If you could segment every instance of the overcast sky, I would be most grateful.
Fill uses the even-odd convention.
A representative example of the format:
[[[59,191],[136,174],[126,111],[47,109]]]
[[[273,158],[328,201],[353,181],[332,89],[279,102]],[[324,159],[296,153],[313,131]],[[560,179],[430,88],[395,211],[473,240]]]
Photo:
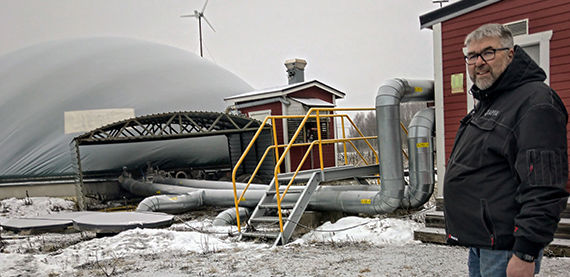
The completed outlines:
[[[340,107],[373,107],[377,89],[384,80],[395,77],[433,79],[432,30],[419,30],[419,16],[440,7],[431,0],[238,0],[229,1],[210,0],[204,14],[215,28],[216,32],[203,25],[206,58],[238,75],[256,89],[268,88],[288,84],[283,61],[292,58],[304,58],[308,63],[305,72],[305,80],[316,79],[347,93],[345,100],[338,101]],[[3,0],[0,12],[0,55],[35,43],[66,38],[100,36],[116,36],[136,38],[165,44],[188,50],[199,55],[198,24],[196,19],[179,17],[202,8],[204,0]]]

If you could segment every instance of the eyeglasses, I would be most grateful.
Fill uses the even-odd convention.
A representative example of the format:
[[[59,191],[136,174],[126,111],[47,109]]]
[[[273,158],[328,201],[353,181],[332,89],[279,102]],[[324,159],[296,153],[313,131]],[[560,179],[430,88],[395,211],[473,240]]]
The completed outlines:
[[[499,48],[495,49],[493,48],[482,51],[484,52],[479,53],[471,54],[467,56],[464,56],[465,60],[468,65],[472,65],[476,64],[478,57],[481,57],[484,62],[487,62],[494,59],[496,51],[503,50],[507,50],[511,49],[507,47],[505,48]]]

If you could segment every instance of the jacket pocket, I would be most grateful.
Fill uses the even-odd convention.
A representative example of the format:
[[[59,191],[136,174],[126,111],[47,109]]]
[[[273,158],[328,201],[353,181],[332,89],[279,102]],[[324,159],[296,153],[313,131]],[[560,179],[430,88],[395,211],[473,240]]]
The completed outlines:
[[[462,165],[463,167],[476,169],[483,165],[485,162],[486,153],[488,148],[492,146],[487,143],[488,138],[493,134],[497,124],[495,121],[483,118],[473,118],[465,127],[461,137],[457,140],[450,158],[452,162]]]
[[[495,243],[495,236],[496,238],[495,228],[490,212],[487,201],[486,199],[482,199],[480,200],[481,204],[481,217],[483,225],[489,236],[491,247],[494,247]]]
[[[527,163],[526,167],[528,170],[527,177],[528,175],[528,183],[533,186],[538,185],[548,186],[561,185],[565,183],[563,173],[565,160],[562,157],[562,151],[545,150],[535,149],[531,149],[526,151],[526,159]]]

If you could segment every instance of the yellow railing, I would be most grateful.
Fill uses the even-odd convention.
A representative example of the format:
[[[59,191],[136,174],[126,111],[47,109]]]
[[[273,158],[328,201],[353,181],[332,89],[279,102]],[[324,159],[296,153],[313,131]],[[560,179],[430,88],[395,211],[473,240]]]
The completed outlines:
[[[352,141],[363,140],[371,150],[375,157],[376,163],[378,163],[378,155],[368,140],[377,138],[373,136],[366,137],[347,114],[330,114],[320,115],[321,111],[331,112],[340,111],[370,111],[374,108],[311,108],[305,116],[300,115],[278,116],[268,116],[264,120],[235,166],[232,172],[232,178],[238,230],[241,233],[241,224],[239,216],[239,204],[244,198],[245,193],[259,170],[263,162],[272,149],[275,153],[276,164],[274,171],[274,177],[276,196],[280,227],[280,231],[283,232],[283,225],[281,207],[281,203],[294,180],[315,145],[318,144],[319,148],[319,158],[321,171],[324,169],[322,145],[327,144],[343,143],[343,147],[345,162],[347,165],[347,154],[346,143],[350,144],[367,166],[368,163],[362,154],[357,148]],[[274,145],[268,147],[264,153],[242,192],[238,198],[236,183],[236,175],[239,167],[263,130],[268,120],[271,120]],[[300,147],[302,146],[309,146],[291,179],[283,192],[280,196],[278,177],[282,163],[292,147]],[[275,119],[298,119],[303,117],[302,121],[288,144],[278,145]],[[320,121],[321,118],[336,118],[341,117],[342,139],[322,139]],[[294,143],[307,122],[309,118],[316,118],[318,139],[310,143]],[[350,123],[360,136],[355,138],[346,138],[344,122],[345,118]],[[280,156],[278,149],[286,148]],[[401,124],[402,127],[407,134],[405,127]],[[314,111],[315,115],[311,115]]]

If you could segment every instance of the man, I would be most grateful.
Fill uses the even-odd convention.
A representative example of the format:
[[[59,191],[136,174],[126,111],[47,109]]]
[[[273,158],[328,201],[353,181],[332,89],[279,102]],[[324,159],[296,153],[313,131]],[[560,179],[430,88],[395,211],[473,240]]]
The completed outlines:
[[[543,70],[518,46],[514,46],[511,32],[500,24],[486,24],[471,32],[465,39],[466,52],[465,59],[468,66],[469,76],[474,84],[470,91],[478,101],[474,109],[462,120],[447,167],[444,191],[447,240],[450,244],[469,246],[469,276],[531,276],[538,272],[542,250],[553,238],[561,212],[565,208],[568,194],[565,188],[568,176],[568,164],[566,126],[568,116],[564,105],[557,94],[544,83],[546,76]]]

